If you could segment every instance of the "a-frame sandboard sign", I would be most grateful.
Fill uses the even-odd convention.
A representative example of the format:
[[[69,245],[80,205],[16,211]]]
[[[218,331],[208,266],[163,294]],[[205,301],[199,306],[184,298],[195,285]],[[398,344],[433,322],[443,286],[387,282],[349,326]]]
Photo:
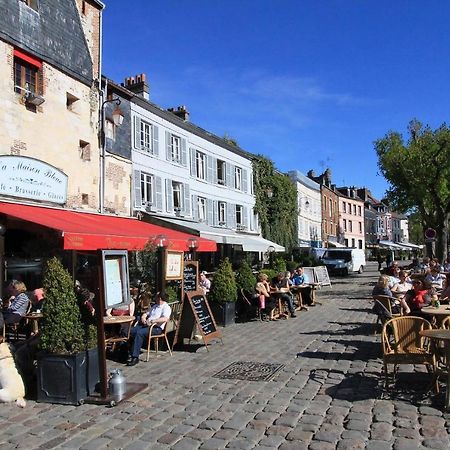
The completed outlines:
[[[221,333],[218,329],[213,315],[205,295],[200,291],[185,292],[181,313],[173,342],[173,347],[178,343],[183,344],[186,337],[190,344],[196,324],[201,335],[205,346],[208,352],[208,342],[217,338],[223,343]]]

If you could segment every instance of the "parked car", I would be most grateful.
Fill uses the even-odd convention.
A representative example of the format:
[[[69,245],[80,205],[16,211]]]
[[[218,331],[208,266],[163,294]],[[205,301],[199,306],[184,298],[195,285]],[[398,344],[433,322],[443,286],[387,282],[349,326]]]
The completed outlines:
[[[364,251],[362,249],[348,248],[329,248],[320,259],[324,263],[327,268],[329,273],[336,274],[347,275],[354,272],[362,273],[366,264],[365,255]]]

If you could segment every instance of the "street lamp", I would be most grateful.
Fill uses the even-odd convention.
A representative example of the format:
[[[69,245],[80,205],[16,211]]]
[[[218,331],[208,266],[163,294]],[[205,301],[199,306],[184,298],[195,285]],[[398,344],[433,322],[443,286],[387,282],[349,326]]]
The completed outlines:
[[[191,254],[191,260],[196,260],[196,251],[199,245],[198,239],[195,237],[189,237],[187,240],[187,244],[190,252]]]
[[[161,293],[165,292],[165,283],[166,261],[166,249],[168,242],[166,235],[161,234],[155,237],[154,242],[157,248],[158,257],[157,272],[157,291]]]
[[[114,126],[119,127],[123,122],[124,117],[119,107],[121,100],[118,96],[104,101],[101,106],[100,139],[100,177],[99,190],[100,204],[99,210],[102,215],[104,213],[105,193],[105,155],[106,151],[105,147],[106,141],[106,136],[105,131],[106,121],[105,106],[109,103],[115,103],[116,107],[112,113],[112,115]]]

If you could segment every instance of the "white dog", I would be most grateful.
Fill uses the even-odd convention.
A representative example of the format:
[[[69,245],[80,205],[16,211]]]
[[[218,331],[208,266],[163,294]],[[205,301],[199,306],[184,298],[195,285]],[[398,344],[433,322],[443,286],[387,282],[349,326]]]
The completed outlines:
[[[11,402],[16,401],[16,404],[22,408],[26,406],[26,402],[24,398],[25,394],[25,389],[23,381],[15,365],[14,359],[10,348],[9,344],[2,342],[0,346],[0,402]]]

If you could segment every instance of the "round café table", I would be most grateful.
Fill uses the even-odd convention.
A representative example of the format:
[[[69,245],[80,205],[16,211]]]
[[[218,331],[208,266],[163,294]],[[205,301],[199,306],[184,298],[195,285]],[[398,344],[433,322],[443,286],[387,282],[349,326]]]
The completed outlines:
[[[420,335],[426,337],[430,339],[432,343],[432,350],[435,355],[437,362],[442,361],[444,365],[446,370],[447,380],[446,385],[445,408],[447,411],[450,410],[450,391],[449,393],[450,382],[450,330],[444,329],[433,329],[431,330],[424,330],[420,331]],[[443,342],[443,360],[439,358],[442,356],[439,351],[439,342]],[[446,372],[439,369],[441,368],[436,367],[436,371],[435,376],[438,378],[441,374]]]
[[[445,317],[450,316],[450,305],[446,304],[447,305],[440,305],[439,307],[435,307],[431,306],[423,307],[421,310],[422,313],[434,317],[436,321],[435,325],[438,329],[440,327],[442,322],[445,318]]]

